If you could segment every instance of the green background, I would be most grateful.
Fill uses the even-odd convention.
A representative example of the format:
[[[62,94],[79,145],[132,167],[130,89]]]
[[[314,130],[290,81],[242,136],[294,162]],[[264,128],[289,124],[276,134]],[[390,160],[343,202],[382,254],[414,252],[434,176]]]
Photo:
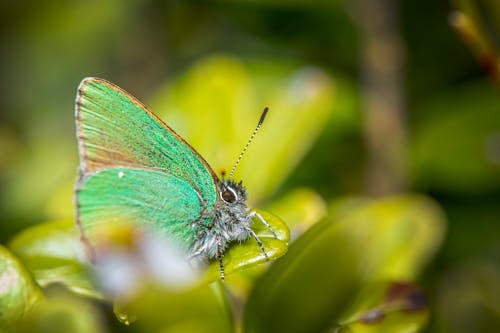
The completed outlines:
[[[102,77],[133,93],[196,148],[216,170],[229,170],[254,127],[265,104],[270,106],[270,115],[235,175],[248,187],[250,203],[280,216],[290,227],[293,240],[308,230],[256,285],[248,276],[234,283],[251,294],[241,322],[248,332],[274,329],[299,329],[298,322],[304,323],[304,330],[319,331],[331,326],[320,321],[329,316],[349,326],[351,295],[361,286],[390,281],[410,281],[423,287],[429,300],[427,332],[492,332],[500,329],[500,109],[498,57],[500,46],[500,8],[495,1],[300,1],[232,0],[224,1],[51,1],[2,1],[0,7],[0,242],[5,246],[19,231],[47,221],[70,221],[73,217],[73,189],[78,162],[74,123],[74,100],[78,83],[86,76]],[[370,73],[366,66],[368,45],[383,43],[383,34],[395,35],[400,66],[382,51],[373,60],[380,70],[395,68],[399,80],[393,90],[401,100],[400,119],[388,113],[375,116],[381,124],[396,123],[402,134],[390,143],[382,137],[392,132],[369,132],[369,100],[385,82],[366,87]],[[57,305],[73,317],[81,306],[90,306],[84,318],[73,319],[81,331],[197,331],[204,322],[189,321],[160,330],[152,314],[139,306],[150,325],[129,328],[116,322],[109,308],[65,295],[56,297],[57,304],[37,313],[40,322],[57,315]],[[315,295],[312,285],[338,298],[323,302],[313,316],[302,312],[286,327],[287,305],[308,303],[307,295]],[[468,14],[478,31],[477,43],[458,34],[449,22],[458,9]],[[370,28],[376,17],[369,14],[372,3],[384,13],[392,12],[396,19],[389,32]],[[382,180],[393,184],[387,188],[373,181],[374,160],[388,153],[393,164],[383,166]],[[188,305],[190,298],[207,300],[197,309],[210,317],[211,292],[203,289],[176,301]],[[312,278],[319,267],[331,273],[333,283]],[[371,306],[362,291],[352,313]],[[142,295],[159,310],[166,307],[152,295]],[[275,289],[279,275],[290,276],[283,284],[291,289]],[[382,99],[382,110],[391,108],[391,96]],[[221,320],[214,327],[233,327],[233,322]],[[354,286],[347,272],[359,270]],[[345,225],[359,225],[359,231],[343,231]],[[349,329],[355,332],[365,331],[354,322]],[[374,145],[381,142],[389,145],[374,151]],[[298,290],[290,301],[286,291]],[[336,227],[321,226],[335,219]]]

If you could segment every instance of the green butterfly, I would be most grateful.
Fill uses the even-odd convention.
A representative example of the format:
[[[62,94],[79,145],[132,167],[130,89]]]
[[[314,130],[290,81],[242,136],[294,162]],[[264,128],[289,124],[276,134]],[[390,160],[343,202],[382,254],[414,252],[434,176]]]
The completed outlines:
[[[126,224],[148,227],[161,236],[179,241],[187,250],[190,258],[218,259],[220,266],[222,279],[224,279],[223,255],[229,243],[254,237],[267,259],[262,243],[251,227],[253,223],[252,218],[256,217],[276,236],[273,230],[260,214],[249,210],[246,204],[246,192],[241,182],[237,183],[231,180],[234,169],[262,123],[267,112],[266,107],[255,131],[240,155],[228,179],[220,179],[201,155],[183,139],[135,98],[117,86],[99,78],[85,78],[79,86],[76,101],[76,125],[80,159],[80,177],[76,186],[77,222],[82,232],[82,237],[90,243],[94,229],[107,224],[115,225]]]

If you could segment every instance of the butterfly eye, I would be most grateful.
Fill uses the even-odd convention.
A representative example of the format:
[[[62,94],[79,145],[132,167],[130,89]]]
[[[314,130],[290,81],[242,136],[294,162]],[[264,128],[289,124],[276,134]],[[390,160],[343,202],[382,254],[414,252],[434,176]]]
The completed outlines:
[[[235,203],[237,200],[237,195],[235,191],[235,190],[230,187],[226,187],[221,193],[220,195],[222,199],[223,200],[228,203]]]

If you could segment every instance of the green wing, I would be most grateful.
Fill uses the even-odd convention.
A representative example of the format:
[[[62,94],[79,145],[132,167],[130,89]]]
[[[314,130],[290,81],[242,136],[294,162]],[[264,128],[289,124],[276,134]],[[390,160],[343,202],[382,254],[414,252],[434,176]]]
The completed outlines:
[[[82,180],[77,190],[79,221],[85,235],[92,241],[94,233],[97,229],[107,225],[117,226],[125,224],[131,224],[135,226],[146,226],[157,234],[175,239],[189,247],[193,244],[199,224],[190,224],[200,218],[200,198],[198,193],[188,184],[179,178],[163,172],[154,170],[122,168],[117,167],[99,171]]]
[[[76,111],[77,131],[81,161],[81,170],[84,176],[102,169],[117,167],[159,169],[184,181],[200,194],[206,207],[210,207],[216,201],[215,174],[205,160],[187,143],[136,99],[120,88],[104,80],[95,78],[85,78],[80,85],[76,101]]]

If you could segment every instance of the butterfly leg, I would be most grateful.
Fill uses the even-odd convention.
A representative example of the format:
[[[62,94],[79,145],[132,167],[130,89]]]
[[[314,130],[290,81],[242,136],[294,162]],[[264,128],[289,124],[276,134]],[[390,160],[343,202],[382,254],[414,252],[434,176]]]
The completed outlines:
[[[224,270],[223,258],[224,256],[222,250],[222,244],[220,240],[221,239],[218,239],[217,244],[217,259],[219,262],[221,278],[221,279],[223,282],[225,277]]]
[[[265,256],[266,260],[269,261],[269,258],[262,243],[260,239],[251,228],[246,228],[246,229],[252,236],[256,241],[262,251]]]
[[[272,233],[275,238],[278,238],[275,232],[271,226],[269,224],[258,212],[254,211],[253,211],[248,214],[249,218],[257,217],[268,229]]]

